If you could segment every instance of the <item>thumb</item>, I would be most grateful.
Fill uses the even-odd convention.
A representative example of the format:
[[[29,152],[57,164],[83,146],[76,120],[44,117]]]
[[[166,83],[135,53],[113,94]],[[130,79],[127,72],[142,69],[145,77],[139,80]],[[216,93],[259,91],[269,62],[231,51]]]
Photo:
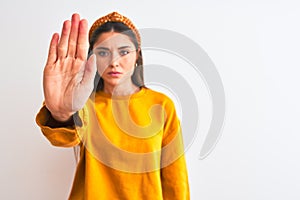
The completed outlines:
[[[95,75],[97,71],[96,61],[96,57],[95,54],[92,54],[87,61],[86,64],[83,77],[82,80],[82,84],[84,84],[92,83],[92,85],[95,77]]]

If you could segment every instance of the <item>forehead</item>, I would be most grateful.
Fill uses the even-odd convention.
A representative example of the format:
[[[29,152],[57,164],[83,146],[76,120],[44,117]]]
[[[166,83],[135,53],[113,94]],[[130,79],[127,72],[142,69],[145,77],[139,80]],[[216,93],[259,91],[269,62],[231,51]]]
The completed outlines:
[[[127,46],[134,47],[134,45],[132,41],[130,40],[129,36],[126,35],[121,33],[111,32],[105,32],[107,33],[102,33],[98,38],[95,43],[94,48],[99,47],[114,47]]]

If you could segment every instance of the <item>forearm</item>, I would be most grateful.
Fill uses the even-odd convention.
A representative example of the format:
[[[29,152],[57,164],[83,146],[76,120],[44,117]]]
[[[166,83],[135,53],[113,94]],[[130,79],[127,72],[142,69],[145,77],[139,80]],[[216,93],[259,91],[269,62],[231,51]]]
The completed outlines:
[[[187,172],[185,158],[183,154],[181,157],[171,164],[161,169],[161,179],[162,183],[163,199],[166,200],[189,200],[190,198],[189,185],[188,180],[188,176]]]
[[[82,126],[82,122],[78,114],[79,113],[77,113],[67,121],[63,122],[60,122],[54,119],[51,115],[51,114],[45,106],[43,106],[40,110],[36,117],[36,122],[41,129],[42,132],[52,145],[56,146],[65,147],[70,147],[78,145],[80,142],[80,138],[79,138],[76,130],[76,126]]]

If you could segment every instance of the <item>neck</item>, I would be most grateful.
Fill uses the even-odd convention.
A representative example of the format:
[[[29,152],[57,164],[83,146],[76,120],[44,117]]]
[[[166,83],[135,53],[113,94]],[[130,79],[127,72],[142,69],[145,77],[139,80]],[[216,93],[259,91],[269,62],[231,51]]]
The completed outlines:
[[[125,96],[133,94],[139,91],[140,89],[139,87],[135,85],[131,82],[127,82],[129,83],[124,83],[117,85],[113,85],[105,84],[104,82],[103,92],[116,96]]]

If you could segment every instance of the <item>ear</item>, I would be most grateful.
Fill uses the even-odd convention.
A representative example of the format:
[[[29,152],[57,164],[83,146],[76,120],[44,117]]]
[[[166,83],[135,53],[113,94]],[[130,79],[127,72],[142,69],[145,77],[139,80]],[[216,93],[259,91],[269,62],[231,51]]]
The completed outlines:
[[[140,55],[141,50],[139,46],[138,49],[136,51],[136,62],[137,62]]]

